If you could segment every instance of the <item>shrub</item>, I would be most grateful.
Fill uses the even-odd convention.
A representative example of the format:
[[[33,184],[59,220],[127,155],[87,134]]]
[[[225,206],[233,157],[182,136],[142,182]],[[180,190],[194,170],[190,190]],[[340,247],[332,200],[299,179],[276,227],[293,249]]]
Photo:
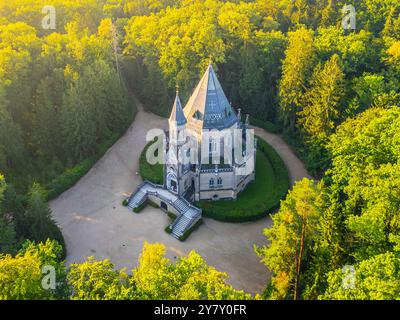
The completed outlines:
[[[172,232],[172,230],[170,226],[168,226],[165,228],[165,232],[169,234],[173,233]]]
[[[155,203],[152,201],[148,200],[148,205],[149,205],[155,208],[159,208],[159,205]]]
[[[66,170],[61,174],[50,182],[47,186],[48,191],[48,200],[52,199],[56,197],[77,183],[90,169],[94,163],[94,161],[90,159],[86,159],[80,163]]]
[[[124,206],[127,206],[129,202],[127,199],[125,199],[122,201],[122,205]]]
[[[179,237],[180,242],[181,241],[185,241],[193,231],[197,229],[203,222],[203,220],[201,219],[197,221],[192,227],[185,231],[183,235]]]
[[[177,216],[175,213],[168,211],[167,215],[169,215],[167,216],[173,220],[174,220],[178,217]]]
[[[134,213],[138,213],[142,211],[146,206],[147,205],[147,201],[146,201],[140,205],[139,206],[132,209]]]

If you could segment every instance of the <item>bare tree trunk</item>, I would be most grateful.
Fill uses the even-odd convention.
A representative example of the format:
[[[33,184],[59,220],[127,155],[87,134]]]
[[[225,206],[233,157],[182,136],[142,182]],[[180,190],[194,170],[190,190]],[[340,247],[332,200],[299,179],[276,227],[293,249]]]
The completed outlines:
[[[302,226],[300,243],[299,254],[296,260],[297,260],[296,271],[295,285],[294,292],[294,300],[298,300],[299,296],[299,290],[300,274],[301,264],[303,251],[305,238],[305,228],[306,226],[304,222],[303,222]]]

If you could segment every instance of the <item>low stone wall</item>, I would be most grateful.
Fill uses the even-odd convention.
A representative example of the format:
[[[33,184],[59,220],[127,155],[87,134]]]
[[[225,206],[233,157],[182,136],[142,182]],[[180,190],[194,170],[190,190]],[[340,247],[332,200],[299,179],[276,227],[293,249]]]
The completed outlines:
[[[180,214],[171,203],[162,200],[156,196],[152,195],[148,195],[148,200],[152,202],[152,203],[156,205],[160,208],[166,210],[167,212],[171,212],[175,214],[176,216],[180,215]],[[165,203],[166,207],[167,207],[166,209],[162,206],[162,202]]]
[[[236,197],[235,191],[231,189],[225,190],[219,190],[216,188],[215,190],[203,191],[200,192],[200,199],[203,200],[211,200],[230,199],[235,199]],[[214,197],[216,195],[219,197]]]

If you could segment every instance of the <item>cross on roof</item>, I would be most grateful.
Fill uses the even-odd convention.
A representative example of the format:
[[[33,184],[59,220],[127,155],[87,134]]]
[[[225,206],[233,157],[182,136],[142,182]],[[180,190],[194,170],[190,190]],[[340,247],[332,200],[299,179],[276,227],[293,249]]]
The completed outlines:
[[[217,105],[214,100],[211,100],[210,102],[210,106],[213,110],[214,108],[214,107],[218,106]]]

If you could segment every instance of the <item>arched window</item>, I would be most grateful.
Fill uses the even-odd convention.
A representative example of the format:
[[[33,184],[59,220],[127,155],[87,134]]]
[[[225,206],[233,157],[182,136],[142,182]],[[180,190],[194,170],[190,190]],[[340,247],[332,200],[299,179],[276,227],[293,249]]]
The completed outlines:
[[[209,186],[212,187],[214,186],[214,178],[211,178],[209,181]]]
[[[210,138],[209,143],[209,152],[212,153],[217,151],[217,140],[216,140],[212,138]]]
[[[218,177],[217,182],[218,185],[222,185],[222,178],[220,177]]]

